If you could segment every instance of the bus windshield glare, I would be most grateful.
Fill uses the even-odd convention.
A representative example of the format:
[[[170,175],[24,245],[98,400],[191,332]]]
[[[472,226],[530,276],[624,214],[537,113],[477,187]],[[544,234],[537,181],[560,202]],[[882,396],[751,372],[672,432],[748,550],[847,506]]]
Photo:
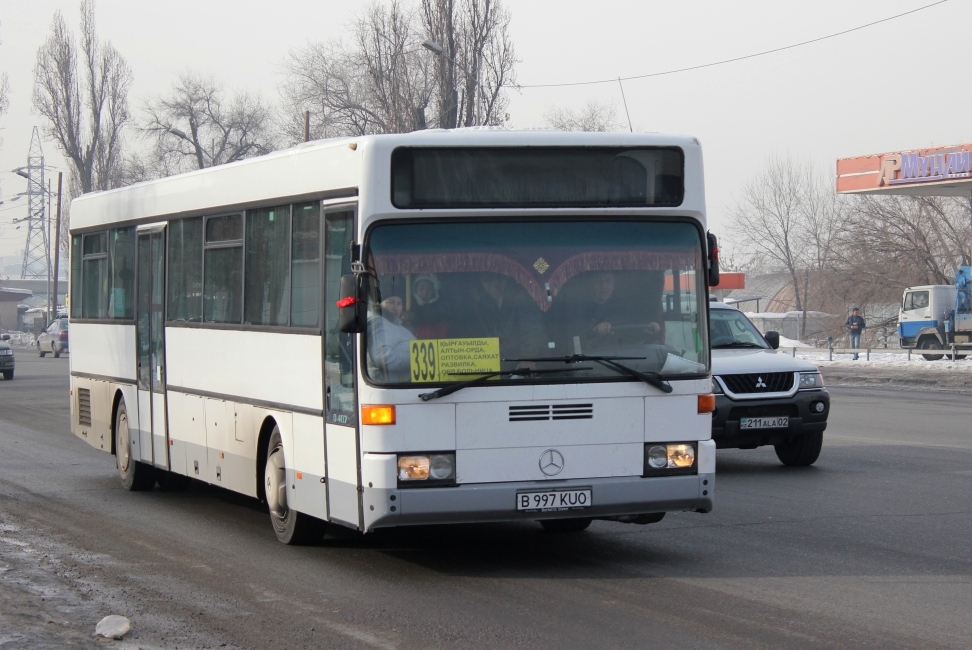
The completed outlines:
[[[562,382],[633,378],[608,364],[586,363],[588,357],[607,358],[642,373],[657,373],[668,379],[701,375],[708,371],[701,234],[696,225],[688,222],[547,220],[496,222],[381,223],[372,229],[367,240],[367,258],[378,279],[370,300],[366,345],[366,375],[377,384],[415,384],[465,381],[489,373],[503,373],[496,381]]]

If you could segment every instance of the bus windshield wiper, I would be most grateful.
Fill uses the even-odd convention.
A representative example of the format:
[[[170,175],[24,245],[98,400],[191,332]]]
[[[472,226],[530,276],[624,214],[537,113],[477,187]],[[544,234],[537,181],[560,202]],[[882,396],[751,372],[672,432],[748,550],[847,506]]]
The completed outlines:
[[[576,372],[594,369],[590,367],[578,367],[563,369],[547,369],[541,370],[525,368],[490,372],[485,374],[473,372],[463,373],[450,373],[451,376],[476,375],[474,379],[446,386],[428,393],[423,393],[418,396],[424,401],[427,401],[454,393],[464,388],[484,383],[489,379],[495,377],[518,375],[550,374],[568,372]]]
[[[734,341],[730,342],[713,346],[714,349],[733,348],[758,348],[763,349],[763,346],[756,343],[740,341]]]
[[[612,356],[608,357],[575,354],[570,356],[560,357],[513,359],[504,359],[504,361],[515,362],[561,362],[568,364],[584,361],[590,361],[634,377],[666,393],[671,393],[673,389],[669,382],[657,373],[649,371],[639,371],[616,361],[623,360],[644,360],[646,357]]]

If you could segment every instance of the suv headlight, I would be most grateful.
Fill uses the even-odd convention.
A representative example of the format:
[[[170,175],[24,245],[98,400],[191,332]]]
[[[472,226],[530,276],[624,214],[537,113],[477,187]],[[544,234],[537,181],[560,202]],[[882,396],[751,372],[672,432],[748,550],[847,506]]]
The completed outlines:
[[[0,356],[11,356],[14,354],[13,353],[12,349],[0,349]]]
[[[801,390],[810,389],[818,389],[824,387],[824,382],[820,372],[808,372],[804,373],[800,373],[800,380],[799,387]]]
[[[712,388],[711,392],[715,394],[724,394],[722,388],[719,382],[714,375],[711,379]]]

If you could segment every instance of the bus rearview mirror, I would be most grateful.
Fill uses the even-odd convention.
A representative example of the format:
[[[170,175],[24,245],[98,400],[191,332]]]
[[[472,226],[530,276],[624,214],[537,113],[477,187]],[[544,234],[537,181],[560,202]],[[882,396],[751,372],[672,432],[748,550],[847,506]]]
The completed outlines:
[[[708,283],[710,287],[716,287],[719,283],[720,278],[719,259],[719,250],[716,236],[712,232],[707,233],[708,257],[709,264],[708,269]]]

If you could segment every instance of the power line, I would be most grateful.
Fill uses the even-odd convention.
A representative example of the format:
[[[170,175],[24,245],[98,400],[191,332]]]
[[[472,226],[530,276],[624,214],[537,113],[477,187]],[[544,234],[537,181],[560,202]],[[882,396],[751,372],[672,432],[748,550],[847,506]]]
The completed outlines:
[[[612,83],[663,76],[712,67],[768,55],[834,38],[890,21],[931,8],[949,1],[950,0],[938,0],[938,1],[912,10],[845,30],[805,41],[751,54],[703,64],[648,74],[592,81],[562,83],[517,85],[516,88],[521,89],[562,87],[579,86]]]

